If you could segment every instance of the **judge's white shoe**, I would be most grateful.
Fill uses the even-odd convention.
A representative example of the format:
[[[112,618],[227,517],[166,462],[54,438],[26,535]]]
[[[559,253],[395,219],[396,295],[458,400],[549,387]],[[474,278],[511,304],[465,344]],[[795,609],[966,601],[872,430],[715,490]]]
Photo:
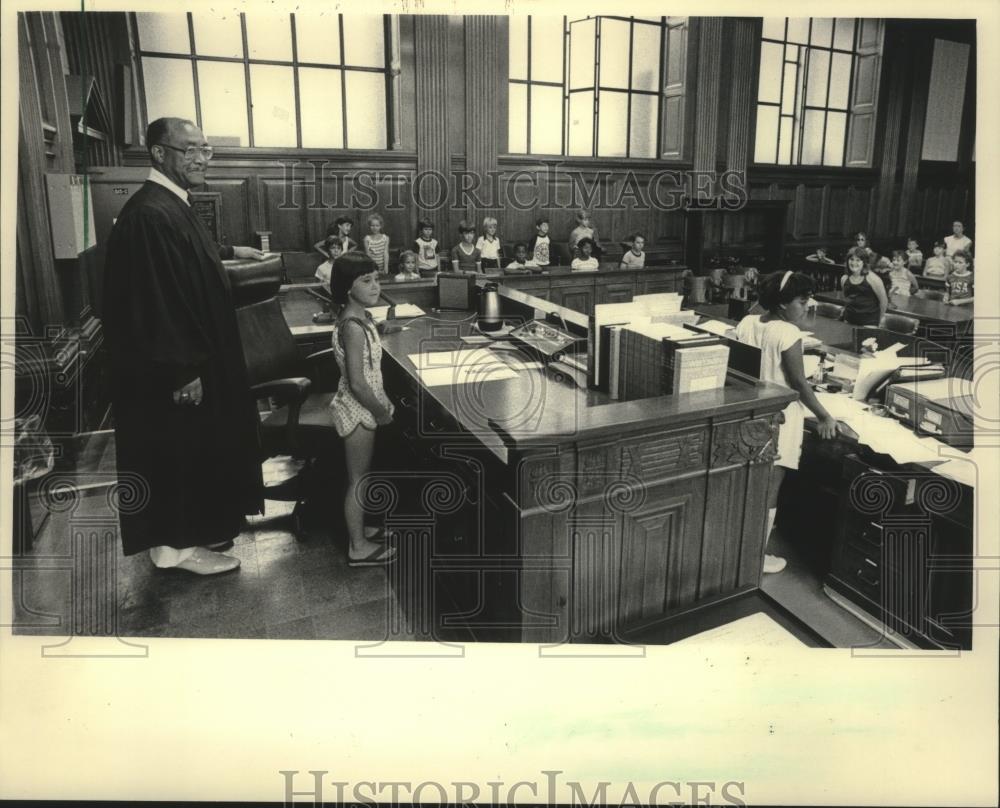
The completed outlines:
[[[216,575],[232,571],[238,569],[241,563],[239,558],[211,551],[201,547],[195,547],[193,553],[186,559],[173,567],[167,567],[163,569],[179,570],[205,576]]]
[[[785,568],[787,561],[783,558],[775,555],[765,554],[764,558],[763,571],[765,573],[777,573],[781,571]]]

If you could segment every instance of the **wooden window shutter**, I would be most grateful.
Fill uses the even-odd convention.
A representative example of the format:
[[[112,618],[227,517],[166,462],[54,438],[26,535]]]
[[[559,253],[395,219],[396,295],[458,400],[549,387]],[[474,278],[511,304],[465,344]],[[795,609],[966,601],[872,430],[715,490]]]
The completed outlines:
[[[682,159],[684,149],[684,136],[686,129],[685,113],[686,103],[687,46],[688,17],[667,17],[664,35],[664,55],[661,121],[661,159]]]
[[[860,30],[850,105],[850,116],[845,163],[846,167],[870,167],[872,163],[878,103],[879,82],[881,70],[881,57],[884,32],[884,20],[863,18],[858,21]]]

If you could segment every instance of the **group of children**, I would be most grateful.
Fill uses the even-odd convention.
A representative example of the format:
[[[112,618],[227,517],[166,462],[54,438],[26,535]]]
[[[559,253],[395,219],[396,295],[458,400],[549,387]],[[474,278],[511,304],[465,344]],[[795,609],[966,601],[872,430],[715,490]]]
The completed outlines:
[[[512,258],[508,261],[498,233],[498,220],[487,216],[483,221],[481,234],[477,239],[475,226],[465,220],[459,224],[460,241],[448,253],[453,271],[476,273],[500,269],[509,275],[543,270],[552,265],[554,257],[553,243],[549,234],[550,221],[543,215],[535,221],[535,232],[529,241],[514,244]],[[372,259],[383,277],[390,275],[389,237],[384,231],[384,221],[380,214],[374,213],[367,217],[369,233],[363,237],[361,246],[350,236],[354,223],[350,217],[342,216],[331,223],[326,237],[313,246],[326,259],[316,270],[315,277],[325,283],[330,283],[332,265],[339,256],[352,251],[360,251]],[[434,236],[434,223],[423,219],[418,222],[417,235],[410,248],[400,253],[394,280],[400,281],[417,279],[437,272],[440,268],[439,243]],[[575,271],[598,270],[603,249],[588,211],[580,210],[568,241],[569,252],[572,256],[571,269]],[[620,261],[620,268],[639,269],[645,266],[645,236],[641,233],[633,233],[628,240],[630,247]]]
[[[954,222],[953,235],[934,243],[932,256],[925,261],[916,238],[908,238],[906,250],[892,250],[891,257],[879,256],[868,246],[866,233],[856,234],[854,247],[849,250],[845,260],[845,273],[839,282],[847,299],[847,313],[845,319],[857,325],[877,325],[887,306],[887,295],[909,296],[918,293],[917,275],[943,280],[945,287],[943,301],[955,305],[967,305],[974,302],[973,261],[970,250],[972,243],[964,234],[962,222]],[[807,260],[823,264],[836,265],[827,255],[825,248],[820,247],[814,254],[807,256]]]

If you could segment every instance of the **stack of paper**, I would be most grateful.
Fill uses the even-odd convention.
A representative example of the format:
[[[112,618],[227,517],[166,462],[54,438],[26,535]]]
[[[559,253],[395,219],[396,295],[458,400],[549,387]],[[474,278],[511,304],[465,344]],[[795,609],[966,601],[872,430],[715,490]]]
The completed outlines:
[[[428,387],[493,381],[516,378],[516,372],[489,350],[478,348],[423,353],[409,355],[409,359],[416,366],[421,382]]]
[[[408,319],[420,316],[426,313],[421,308],[413,304],[407,303],[402,303],[395,306],[395,319]],[[385,321],[390,307],[389,305],[381,306],[368,307],[367,310],[372,316],[373,320],[377,323]]]

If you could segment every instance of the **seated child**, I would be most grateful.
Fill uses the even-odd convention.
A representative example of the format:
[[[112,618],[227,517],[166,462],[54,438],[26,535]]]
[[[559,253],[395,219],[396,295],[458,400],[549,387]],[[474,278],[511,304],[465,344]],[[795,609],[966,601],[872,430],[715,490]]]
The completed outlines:
[[[478,273],[482,272],[481,254],[474,244],[475,236],[475,227],[470,223],[463,220],[459,225],[459,231],[462,240],[451,251],[452,266],[455,272]]]
[[[329,257],[326,250],[327,239],[331,236],[335,236],[341,244],[341,252],[345,253],[356,249],[358,245],[354,240],[350,238],[350,233],[353,226],[353,220],[346,216],[342,216],[335,220],[327,229],[327,237],[314,245],[315,249],[326,257]]]
[[[906,257],[907,255],[907,266],[913,273],[922,272],[924,261],[924,257],[916,239],[911,237],[907,239]]]
[[[878,257],[872,269],[874,273],[882,282],[885,289],[889,289],[891,285],[890,273],[892,265],[890,259],[886,257]]]
[[[952,257],[953,269],[945,281],[946,289],[945,302],[955,305],[968,305],[974,303],[974,275],[972,271],[972,257],[967,251],[961,250],[954,253]]]
[[[953,267],[951,258],[946,255],[946,245],[941,239],[933,245],[933,256],[928,258],[924,266],[923,273],[925,277],[944,279],[951,273]]]
[[[426,219],[418,221],[418,235],[413,245],[413,250],[417,256],[417,269],[439,271],[439,266],[437,252],[438,242],[433,236],[434,226],[432,222]]]
[[[530,273],[532,268],[538,267],[533,260],[529,258],[527,245],[523,242],[518,242],[514,247],[514,259],[504,268],[505,272],[509,272],[512,274],[521,274]]]
[[[420,275],[417,269],[417,254],[409,249],[401,253],[399,257],[399,271],[394,277],[395,281],[415,280],[420,279]]]
[[[498,221],[493,217],[485,217],[483,223],[483,235],[479,237],[475,246],[480,251],[482,267],[486,269],[495,269],[500,268],[503,255],[503,249],[500,239],[497,234]]]
[[[599,267],[599,262],[598,258],[592,255],[596,245],[593,239],[589,237],[583,237],[576,245],[579,251],[580,257],[574,258],[571,264],[572,271],[596,271]]]
[[[907,255],[903,250],[894,250],[892,254],[891,267],[888,274],[890,283],[889,293],[904,296],[909,296],[916,293],[919,287],[916,278],[906,265]]]
[[[549,222],[548,218],[543,216],[536,219],[536,233],[532,237],[528,243],[527,248],[535,265],[542,268],[549,266],[550,262],[551,244],[549,236]]]
[[[330,257],[319,265],[315,273],[315,277],[328,287],[330,282],[333,262],[342,254],[341,244],[336,235],[330,235],[325,240],[323,244],[323,251]]]
[[[817,247],[815,253],[806,256],[806,260],[812,262],[830,265],[836,264],[835,261],[827,256],[827,249],[824,247]]]
[[[600,256],[601,249],[596,229],[593,225],[589,212],[585,210],[580,209],[576,216],[577,225],[571,233],[569,238],[568,245],[571,256],[575,257],[579,257],[579,242],[584,238],[590,238],[593,243],[592,253]]]
[[[640,233],[635,233],[630,237],[631,249],[623,255],[620,264],[620,269],[639,269],[644,268],[645,254],[643,250],[645,241],[644,236]]]

